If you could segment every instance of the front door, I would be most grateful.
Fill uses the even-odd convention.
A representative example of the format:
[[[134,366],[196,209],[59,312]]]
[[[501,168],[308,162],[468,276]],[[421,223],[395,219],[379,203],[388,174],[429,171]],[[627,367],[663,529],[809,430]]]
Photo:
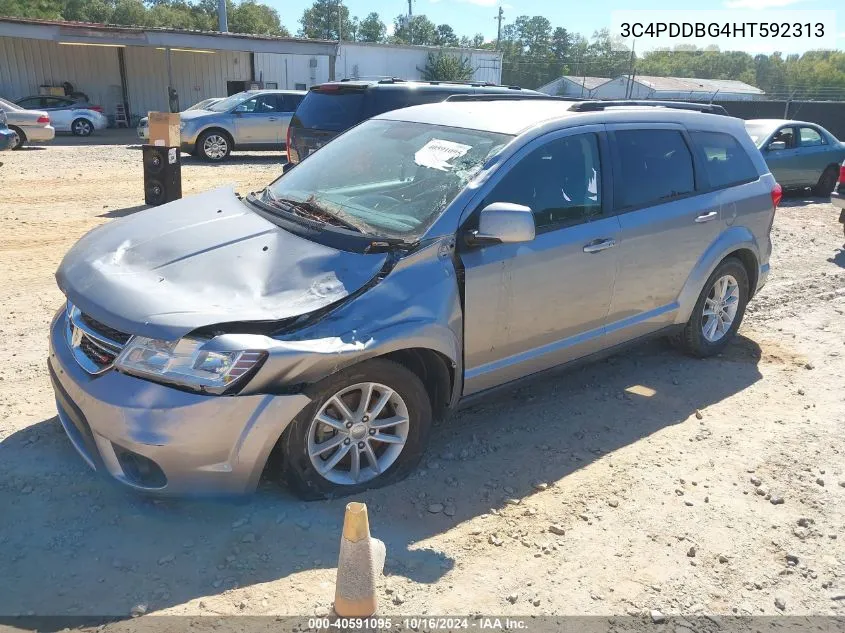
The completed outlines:
[[[816,185],[822,174],[832,160],[828,152],[829,148],[824,138],[816,128],[801,125],[798,129],[798,167],[802,183],[808,186]]]
[[[791,126],[786,126],[779,129],[762,149],[762,153],[769,168],[778,183],[785,187],[795,186],[803,184],[803,177],[801,173],[797,136],[795,128]],[[785,147],[778,149],[772,148],[772,143],[783,143]]]
[[[278,146],[281,142],[280,133],[281,126],[279,106],[275,94],[265,94],[246,101],[237,106],[233,112],[236,137],[235,141],[237,146],[245,148],[252,147],[259,149]]]
[[[515,244],[499,244],[464,248],[461,257],[465,270],[464,346],[465,394],[477,392],[555,366],[602,348],[603,328],[609,307],[616,268],[615,244],[619,237],[618,219],[608,214],[606,169],[609,159],[603,126],[589,126],[548,135],[530,144],[505,164],[489,184],[487,192],[464,224],[464,231],[475,227],[482,207],[495,202],[510,202],[525,205],[533,210],[537,234],[533,241]]]

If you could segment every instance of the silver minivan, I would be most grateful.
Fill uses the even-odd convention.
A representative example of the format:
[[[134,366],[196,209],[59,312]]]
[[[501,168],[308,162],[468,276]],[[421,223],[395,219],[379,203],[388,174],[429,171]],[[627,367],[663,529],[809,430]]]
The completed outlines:
[[[289,123],[298,105],[305,96],[306,91],[280,90],[251,90],[238,93],[207,105],[201,109],[190,109],[180,113],[181,149],[209,161],[216,162],[225,160],[233,150],[282,150],[285,146]]]
[[[86,235],[65,255],[56,276],[67,301],[51,324],[49,363],[61,423],[85,462],[130,487],[161,494],[240,493],[253,490],[262,474],[284,481],[304,499],[343,495],[396,481],[413,470],[425,450],[432,424],[467,398],[648,336],[666,335],[700,358],[718,353],[734,337],[749,300],[767,280],[771,247],[769,235],[781,191],[739,119],[669,107],[605,106],[595,103],[517,99],[446,102],[379,114],[344,133],[264,189],[243,199],[222,188],[110,222]]]

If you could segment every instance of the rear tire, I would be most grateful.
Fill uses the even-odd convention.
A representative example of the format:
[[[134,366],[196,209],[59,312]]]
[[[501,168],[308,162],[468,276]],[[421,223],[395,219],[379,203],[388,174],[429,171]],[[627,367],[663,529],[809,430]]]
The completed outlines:
[[[88,119],[82,118],[78,118],[73,121],[71,125],[71,130],[73,135],[83,137],[90,136],[94,130],[94,125]]]
[[[712,356],[721,352],[734,337],[742,321],[749,296],[749,282],[747,272],[742,262],[730,256],[720,263],[705,284],[688,321],[677,340],[681,348],[691,355],[702,358]],[[731,314],[730,322],[727,324],[727,314]],[[724,296],[720,296],[720,290],[724,291]],[[736,297],[734,302],[729,297]]]
[[[283,435],[278,446],[282,460],[280,475],[294,493],[306,500],[345,496],[395,483],[408,475],[418,464],[427,446],[432,420],[432,411],[429,396],[420,378],[404,366],[385,359],[372,359],[341,371],[305,389],[313,401],[291,423]],[[363,385],[373,385],[368,405],[361,407],[364,391],[356,389]],[[332,402],[341,396],[352,417],[345,416]],[[373,410],[382,397],[390,398],[370,419],[364,414]],[[324,443],[337,447],[318,451]],[[378,468],[374,468],[370,455],[377,458]],[[337,424],[327,425],[319,421],[325,419]],[[392,394],[383,393],[381,387],[387,388]],[[404,423],[389,422],[404,418]]]
[[[839,167],[830,164],[824,171],[820,177],[818,182],[813,188],[813,194],[820,197],[829,197],[837,184],[839,173]]]
[[[19,127],[8,125],[9,129],[15,133],[17,140],[13,141],[11,149],[14,150],[19,150],[25,145],[27,138],[24,132]]]

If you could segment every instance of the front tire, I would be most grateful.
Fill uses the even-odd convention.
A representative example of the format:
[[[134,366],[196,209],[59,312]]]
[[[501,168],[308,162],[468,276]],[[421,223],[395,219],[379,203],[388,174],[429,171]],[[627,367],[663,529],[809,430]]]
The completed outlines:
[[[821,197],[829,197],[837,183],[839,174],[839,170],[837,166],[831,165],[824,170],[817,183],[813,188],[814,195]]]
[[[429,396],[419,377],[402,365],[385,359],[373,359],[341,371],[308,388],[306,392],[313,401],[295,418],[280,441],[282,464],[280,473],[294,493],[307,500],[346,496],[393,483],[406,477],[418,464],[427,446],[432,420],[432,411]]]
[[[11,149],[14,150],[19,150],[24,146],[27,139],[25,134],[20,128],[9,125],[9,129],[15,133],[15,139],[13,139]]]
[[[71,125],[71,130],[74,136],[86,137],[91,135],[94,130],[93,124],[88,120],[84,118],[78,118],[73,121]]]
[[[749,297],[749,283],[747,271],[740,261],[731,257],[722,261],[707,280],[689,319],[679,337],[679,342],[682,349],[691,355],[703,358],[717,354],[722,351],[734,337],[742,321]]]
[[[232,149],[232,142],[228,135],[218,130],[209,130],[201,134],[197,141],[196,147],[199,154],[203,159],[212,162],[222,162],[228,157]]]

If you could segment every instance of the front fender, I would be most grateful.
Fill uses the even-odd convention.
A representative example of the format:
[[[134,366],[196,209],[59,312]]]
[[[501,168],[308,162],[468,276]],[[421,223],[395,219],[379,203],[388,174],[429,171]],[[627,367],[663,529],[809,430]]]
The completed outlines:
[[[340,370],[368,359],[405,349],[424,349],[436,352],[446,359],[453,369],[452,401],[459,395],[462,380],[463,334],[462,312],[457,278],[452,257],[454,246],[447,237],[400,259],[388,273],[362,294],[352,297],[316,323],[272,343],[268,348],[269,355],[266,363],[243,392],[265,391],[280,387],[312,383]]]
[[[705,283],[721,261],[730,254],[740,250],[748,250],[753,254],[755,264],[758,268],[755,274],[759,277],[761,272],[759,269],[761,260],[759,244],[751,231],[743,226],[733,226],[724,231],[706,250],[696,264],[689,276],[678,298],[679,308],[676,319],[676,323],[681,324],[688,321]]]

